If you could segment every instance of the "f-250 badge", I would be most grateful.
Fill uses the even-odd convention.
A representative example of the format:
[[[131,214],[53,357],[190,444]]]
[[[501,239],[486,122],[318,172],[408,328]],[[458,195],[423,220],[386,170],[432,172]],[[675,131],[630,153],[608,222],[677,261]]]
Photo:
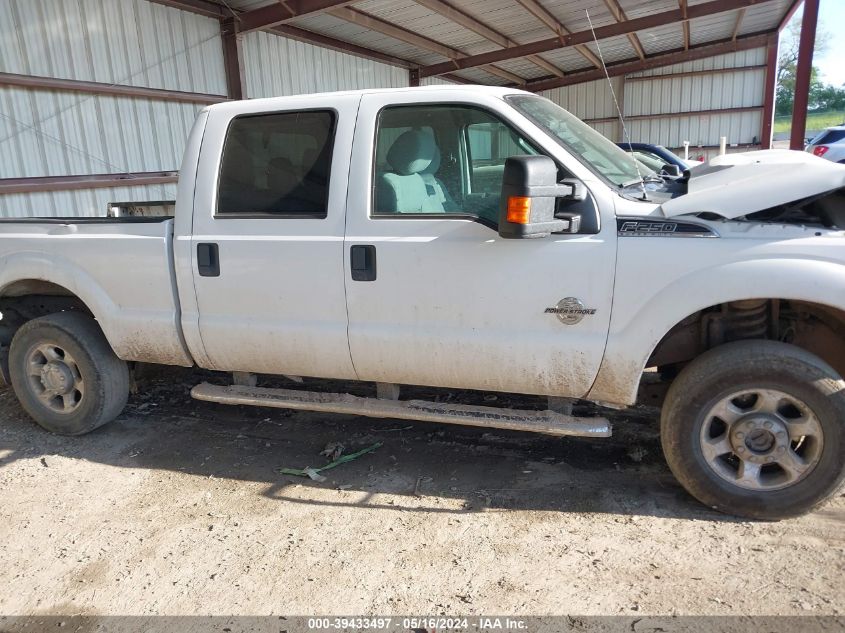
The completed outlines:
[[[567,297],[558,302],[555,307],[549,307],[545,309],[545,313],[550,314],[555,314],[562,323],[566,325],[573,325],[578,323],[583,319],[585,315],[595,315],[596,309],[586,307],[578,298],[572,297]]]

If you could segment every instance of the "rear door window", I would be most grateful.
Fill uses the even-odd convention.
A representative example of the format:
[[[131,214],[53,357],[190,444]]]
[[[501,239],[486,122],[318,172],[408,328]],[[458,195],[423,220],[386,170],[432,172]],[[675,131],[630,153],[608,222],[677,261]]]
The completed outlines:
[[[299,111],[237,117],[230,124],[225,141],[219,178],[216,217],[272,217],[325,218],[327,214],[329,183],[336,118],[334,111]]]
[[[831,144],[841,142],[845,137],[845,130],[829,130],[820,136],[818,140],[816,140],[814,144]]]

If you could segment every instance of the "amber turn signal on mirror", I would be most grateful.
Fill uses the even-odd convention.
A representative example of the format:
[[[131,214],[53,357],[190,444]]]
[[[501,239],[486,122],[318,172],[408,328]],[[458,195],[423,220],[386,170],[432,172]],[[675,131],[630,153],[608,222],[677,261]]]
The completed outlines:
[[[507,215],[507,221],[516,224],[530,224],[531,198],[522,196],[512,196],[508,198]]]

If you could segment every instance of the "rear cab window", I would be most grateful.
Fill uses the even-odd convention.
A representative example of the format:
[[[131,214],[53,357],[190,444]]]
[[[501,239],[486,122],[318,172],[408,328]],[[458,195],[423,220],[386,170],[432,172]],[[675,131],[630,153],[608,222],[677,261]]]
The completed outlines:
[[[238,116],[231,121],[225,138],[218,183],[217,205],[214,217],[254,217],[327,218],[329,182],[337,115],[333,110],[314,110]]]

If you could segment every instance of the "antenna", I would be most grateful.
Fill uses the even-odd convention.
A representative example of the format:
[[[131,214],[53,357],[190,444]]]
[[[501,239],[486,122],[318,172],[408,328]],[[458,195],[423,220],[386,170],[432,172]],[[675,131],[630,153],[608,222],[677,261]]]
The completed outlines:
[[[628,145],[630,151],[632,152],[631,142],[621,109],[618,102],[603,56],[593,25],[588,8],[585,11],[589,25],[598,53],[603,69],[623,131],[625,141]],[[642,200],[648,200],[647,192],[645,188],[645,183],[636,158],[631,153],[630,155],[638,175],[642,192]]]

